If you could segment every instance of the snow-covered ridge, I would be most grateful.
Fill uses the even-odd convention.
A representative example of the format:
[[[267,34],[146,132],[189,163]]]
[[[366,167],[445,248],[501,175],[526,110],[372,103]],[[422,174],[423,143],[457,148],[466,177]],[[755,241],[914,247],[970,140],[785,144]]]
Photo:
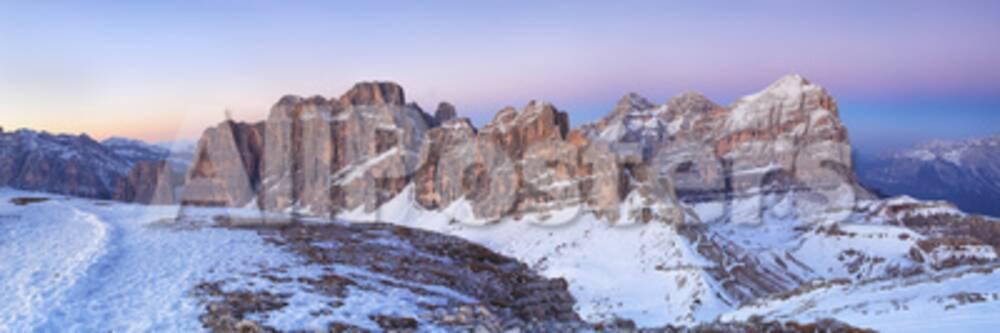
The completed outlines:
[[[864,299],[877,299],[878,291],[865,286],[875,283],[891,286],[906,284],[904,277],[936,276],[951,269],[949,262],[969,262],[954,269],[973,269],[997,263],[996,247],[984,244],[955,247],[927,247],[945,237],[930,229],[917,229],[901,225],[912,219],[967,218],[964,214],[945,203],[925,202],[904,197],[887,200],[859,201],[846,212],[818,212],[810,219],[769,217],[760,226],[722,223],[682,225],[652,224],[610,225],[580,209],[558,226],[541,226],[531,222],[533,217],[511,218],[495,223],[476,226],[452,222],[469,214],[462,201],[440,210],[425,210],[415,203],[412,189],[408,188],[375,211],[355,210],[340,217],[359,222],[388,222],[455,235],[481,243],[499,252],[519,258],[547,276],[567,279],[581,315],[592,321],[617,317],[631,319],[643,326],[701,323],[719,318],[746,320],[744,313],[761,313],[755,310],[773,299],[790,308],[801,307],[825,308],[835,306],[835,299],[828,299],[819,304],[787,302],[785,297],[824,286],[847,288],[836,293]],[[890,323],[878,323],[880,305],[855,304],[847,323],[891,331]],[[770,319],[794,319],[808,322],[824,317],[842,318],[835,312],[807,312],[802,315],[764,316]],[[939,293],[941,297],[964,292],[979,293],[983,288],[962,286],[962,280],[943,279],[936,282],[949,287],[952,293]],[[908,304],[928,311],[944,311],[951,303],[919,300]],[[719,213],[707,203],[696,209],[699,216]],[[910,326],[920,321],[903,309],[896,314],[911,318]],[[970,315],[980,316],[977,307],[970,307]],[[989,273],[991,279],[1000,279],[1000,275]],[[935,283],[933,278],[928,278],[927,284]]]
[[[30,190],[36,190],[98,198],[111,198],[116,190],[117,183],[129,174],[138,163],[146,161],[154,162],[166,160],[179,173],[184,172],[190,163],[190,156],[172,153],[166,149],[135,140],[120,138],[113,138],[98,142],[85,134],[78,135],[52,134],[47,132],[22,129],[14,132],[0,132],[0,186],[9,186]]]
[[[386,325],[418,325],[423,332],[465,330],[447,325],[466,325],[471,318],[456,321],[451,313],[466,313],[470,309],[491,321],[530,323],[539,320],[584,324],[576,317],[564,283],[540,277],[521,263],[454,237],[386,225],[351,225],[337,222],[309,220],[304,224],[287,225],[292,216],[241,209],[222,209],[169,206],[146,206],[66,197],[0,188],[0,303],[0,330],[84,332],[127,331],[227,331],[252,325],[286,331],[317,331],[339,324],[375,331],[401,329]],[[223,228],[241,223],[283,222],[288,228],[247,227]],[[247,322],[227,322],[227,316],[235,315]],[[526,310],[541,311],[520,320]],[[535,297],[511,299],[512,295],[530,294]],[[387,323],[380,318],[398,318],[397,324]],[[315,251],[328,253],[314,257]]]
[[[980,153],[984,150],[1000,150],[1000,135],[988,137],[954,141],[940,140],[931,141],[913,148],[889,154],[896,158],[909,158],[924,161],[943,160],[960,167],[963,166],[963,160],[966,154],[975,153]]]
[[[203,308],[190,294],[191,284],[198,280],[234,276],[253,267],[255,263],[294,261],[287,255],[267,246],[251,231],[226,231],[207,229],[195,231],[178,231],[154,226],[157,221],[176,217],[178,207],[155,207],[115,204],[0,188],[0,269],[0,327],[14,331],[54,331],[77,332],[116,331],[202,331],[198,318]],[[49,200],[20,206],[12,204],[11,199],[19,197],[41,197]]]
[[[934,200],[946,200],[954,203],[964,211],[1000,217],[1000,207],[996,204],[1000,199],[1000,134],[990,137],[953,141],[938,140],[918,145],[912,148],[886,152],[877,155],[863,156],[857,168],[857,173],[862,183],[887,195],[906,195],[918,198]]]

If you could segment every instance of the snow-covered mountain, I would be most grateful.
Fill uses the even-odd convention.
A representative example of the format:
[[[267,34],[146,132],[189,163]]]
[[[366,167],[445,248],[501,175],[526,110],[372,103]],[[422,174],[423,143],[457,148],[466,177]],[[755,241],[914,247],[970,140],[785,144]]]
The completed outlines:
[[[195,147],[193,142],[189,140],[181,140],[165,142],[149,143],[139,140],[120,137],[113,137],[108,139],[103,140],[101,144],[107,147],[120,156],[134,163],[142,161],[161,161],[166,160],[174,170],[183,173],[190,167],[194,152]]]
[[[591,124],[569,128],[569,114],[546,102],[532,101],[520,109],[506,107],[480,129],[442,102],[434,117],[406,99],[401,86],[386,82],[360,83],[338,98],[285,96],[276,103],[267,119],[256,123],[225,122],[204,131],[180,190],[159,166],[132,168],[134,192],[162,205],[148,210],[173,209],[166,226],[195,229],[190,244],[201,244],[228,255],[206,258],[223,272],[251,270],[239,277],[186,272],[206,283],[195,288],[209,315],[200,317],[206,328],[224,331],[244,324],[299,330],[346,325],[385,330],[384,324],[454,329],[448,322],[474,314],[432,310],[440,302],[488,303],[487,313],[515,313],[520,320],[543,319],[571,330],[596,328],[595,323],[617,323],[610,328],[715,325],[773,320],[811,322],[834,316],[854,325],[886,331],[954,328],[979,329],[1000,323],[994,314],[1000,299],[993,287],[999,279],[1000,221],[968,214],[945,201],[923,201],[906,197],[880,199],[859,184],[846,127],[840,122],[837,104],[824,88],[797,75],[790,75],[725,107],[695,93],[684,93],[659,105],[635,94],[626,95],[609,115]],[[279,254],[270,249],[216,248],[239,240],[199,238],[205,226],[242,228],[287,251]],[[229,261],[228,252],[240,264],[295,254],[301,261],[276,260],[247,267]],[[491,280],[515,266],[526,276],[511,280]],[[289,220],[303,216],[326,224],[306,228]],[[483,298],[498,285],[506,299]],[[486,246],[478,248],[439,234],[454,236]],[[508,290],[520,285],[543,286],[542,290]],[[395,304],[379,308],[392,314],[375,314],[373,304]],[[46,314],[83,313],[55,308]],[[441,280],[468,269],[472,275]],[[333,266],[316,276],[316,264]],[[426,259],[430,267],[406,266]]]
[[[194,332],[208,330],[227,332],[261,329],[310,330],[340,329],[449,331],[466,330],[469,325],[515,325],[523,327],[587,327],[572,310],[573,299],[567,291],[565,281],[541,277],[519,262],[458,238],[390,225],[300,224],[283,228],[221,228],[225,225],[256,222],[264,218],[259,211],[146,206],[63,197],[46,194],[0,189],[0,306],[0,330],[17,332],[44,331],[76,332],[159,331]],[[266,218],[290,220],[288,216],[273,213]]]
[[[858,167],[858,176],[865,185],[888,195],[908,195],[924,199],[951,201],[966,211],[995,216],[1000,216],[1000,157],[1000,135],[990,137],[957,141],[935,141],[912,148],[885,153],[878,156],[864,157]]]
[[[120,155],[115,150],[96,141],[84,134],[78,136],[53,134],[22,129],[14,132],[0,132],[0,185],[24,189],[44,191],[96,198],[110,198],[114,192],[115,182],[127,173],[138,160],[132,158],[138,156]]]
[[[227,209],[172,206],[151,206],[68,197],[0,188],[0,307],[0,328],[6,331],[113,332],[126,331],[191,332],[330,331],[337,332],[398,331],[411,332],[521,331],[526,332],[634,331],[634,323],[617,319],[598,322],[583,322],[574,307],[576,301],[564,279],[542,277],[528,265],[458,237],[386,224],[353,224],[244,209]],[[706,323],[692,332],[795,331],[839,331],[853,329],[842,323],[825,319],[809,324],[754,320]],[[674,332],[675,326],[655,328]]]
[[[887,313],[861,304],[831,312],[825,304],[781,302],[812,291],[846,286],[864,300],[872,283],[905,283],[909,279],[951,286],[951,281],[933,278],[967,270],[994,280],[992,268],[997,262],[997,221],[965,214],[946,202],[925,202],[907,198],[879,199],[861,186],[856,177],[846,128],[840,122],[837,104],[825,89],[797,75],[790,75],[725,107],[695,93],[685,93],[659,106],[635,94],[626,95],[608,117],[576,129],[569,128],[568,114],[548,103],[532,101],[522,109],[504,108],[481,130],[462,117],[438,122],[405,98],[401,87],[390,83],[361,83],[339,98],[282,97],[266,121],[255,123],[226,122],[204,132],[182,199],[183,204],[240,207],[357,221],[386,222],[461,236],[528,263],[546,277],[567,279],[580,316],[595,321],[624,317],[646,327],[668,324],[692,325],[749,312],[763,302],[786,305],[798,311],[774,317],[797,319],[852,312],[852,318],[880,329],[893,328],[870,317]],[[983,304],[954,304],[943,301],[964,293],[991,300],[982,290],[958,284],[919,307],[959,315],[981,311]],[[898,299],[896,311],[908,312],[909,301]]]
[[[73,195],[94,198],[150,202],[150,195],[138,192],[150,192],[144,188],[156,188],[160,173],[182,175],[190,165],[191,152],[180,151],[176,152],[140,141],[122,138],[111,138],[99,143],[85,134],[77,135],[56,134],[22,129],[14,132],[0,132],[0,185],[21,189]],[[163,184],[180,185],[181,177],[163,177]]]

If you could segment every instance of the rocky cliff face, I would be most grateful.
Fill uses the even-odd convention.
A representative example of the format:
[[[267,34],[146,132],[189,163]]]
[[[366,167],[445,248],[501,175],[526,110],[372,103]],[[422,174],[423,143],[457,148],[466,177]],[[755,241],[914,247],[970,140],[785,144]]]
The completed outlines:
[[[543,224],[556,224],[590,211],[614,223],[686,220],[676,202],[725,202],[728,210],[746,210],[745,214],[722,214],[729,219],[739,215],[739,222],[757,222],[762,214],[790,214],[832,205],[849,205],[869,195],[855,181],[846,130],[839,121],[837,105],[824,89],[794,74],[725,108],[696,93],[684,93],[659,106],[633,93],[624,97],[607,117],[571,131],[567,114],[545,102],[531,102],[521,110],[505,108],[480,130],[465,119],[455,119],[454,107],[443,102],[432,117],[413,104],[407,104],[403,90],[393,83],[360,83],[338,99],[284,97],[272,109],[270,117],[262,124],[226,124],[206,132],[190,181],[197,184],[187,202],[231,206],[258,205],[261,209],[330,216],[343,212],[371,212],[412,184],[417,202],[424,209],[443,210],[460,222],[480,224],[511,218]],[[770,211],[777,202],[787,202],[792,211]],[[621,209],[623,201],[640,205],[638,209]]]
[[[178,203],[177,196],[178,187],[184,185],[184,176],[174,168],[173,169],[167,160],[140,161],[133,166],[125,177],[121,177],[116,180],[112,199],[120,201],[133,202],[158,205],[166,205]]]
[[[786,200],[799,209],[809,211],[832,205],[849,205],[870,195],[855,181],[846,130],[840,122],[836,104],[824,89],[795,74],[781,78],[762,91],[742,98],[729,107],[722,107],[695,93],[684,93],[661,105],[655,105],[635,93],[623,97],[613,112],[597,122],[584,126],[583,130],[592,140],[608,142],[616,153],[642,163],[664,177],[673,180],[679,198],[687,203],[710,202],[725,202],[726,218],[738,217],[731,210],[751,208],[751,213],[766,214],[774,205],[758,202],[748,204],[745,199],[765,198],[775,202]],[[742,214],[737,222],[759,222],[759,216]],[[791,214],[797,213],[784,211],[774,213]]]
[[[191,185],[184,195],[184,201],[193,204],[229,206],[255,205],[265,210],[298,212],[313,215],[330,216],[342,210],[363,209],[373,210],[406,186],[418,166],[418,154],[424,132],[432,125],[434,119],[414,104],[406,104],[402,88],[390,83],[361,83],[338,99],[308,98],[287,95],[274,105],[267,121],[253,124],[225,123],[204,132],[194,165],[187,178]]]
[[[908,195],[922,199],[937,200],[947,200],[953,202],[960,208],[966,211],[995,216],[1000,216],[1000,168],[1000,136],[958,141],[938,141],[920,145],[916,147],[875,156],[867,156],[857,169],[860,180],[867,186],[887,195]]]
[[[360,83],[338,98],[285,96],[274,105],[267,120],[255,123],[225,122],[204,132],[181,199],[184,204],[255,208],[266,211],[398,224],[460,236],[516,258],[548,278],[565,278],[579,316],[592,321],[623,316],[643,326],[705,322],[721,318],[743,319],[762,312],[773,318],[817,318],[845,314],[867,315],[881,310],[890,292],[893,309],[955,306],[949,303],[956,291],[985,298],[992,285],[970,283],[1000,267],[996,221],[966,214],[943,202],[924,202],[906,198],[876,199],[857,183],[846,130],[839,120],[837,105],[824,89],[794,74],[724,107],[696,93],[684,93],[659,106],[633,93],[623,97],[611,113],[594,123],[571,129],[567,113],[546,102],[531,102],[519,109],[507,107],[480,129],[446,103],[440,104],[433,116],[406,100],[402,88],[392,83]],[[161,165],[143,164],[133,170],[121,191],[138,198],[163,198],[167,192],[158,186],[135,186],[164,178]],[[281,223],[271,214],[262,214],[262,221]],[[971,165],[976,156],[961,156],[958,161]]]
[[[472,224],[484,224],[510,218],[541,224],[560,224],[588,211],[599,214],[615,224],[651,221],[678,222],[684,219],[674,199],[670,180],[655,173],[648,165],[615,156],[607,143],[590,141],[581,131],[570,131],[568,114],[545,102],[531,102],[521,110],[506,108],[481,130],[456,115],[453,106],[442,102],[432,117],[413,104],[407,104],[402,89],[393,83],[360,83],[338,99],[283,97],[273,108],[267,121],[254,124],[225,123],[204,133],[188,182],[183,201],[192,204],[242,207],[250,204],[269,211],[287,211],[328,217],[348,213],[372,213],[410,186],[415,192],[415,200],[422,208],[447,212],[455,221]],[[622,210],[618,205],[628,198],[645,206]]]

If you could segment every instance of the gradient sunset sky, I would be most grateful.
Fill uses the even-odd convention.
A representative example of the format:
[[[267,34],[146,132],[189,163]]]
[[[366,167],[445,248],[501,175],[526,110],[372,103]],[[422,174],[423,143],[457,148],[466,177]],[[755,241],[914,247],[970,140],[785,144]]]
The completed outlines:
[[[763,88],[784,74],[798,73],[827,88],[838,101],[852,141],[863,149],[875,150],[931,139],[973,137],[1000,133],[1000,1],[769,1],[583,2],[370,1],[334,2],[223,1],[133,2],[114,1],[28,2],[0,4],[0,125],[9,130],[22,127],[68,133],[87,133],[94,137],[125,136],[154,141],[194,138],[206,127],[221,121],[229,108],[237,120],[263,120],[270,106],[284,94],[337,96],[362,80],[392,80],[404,85],[408,98],[430,111],[442,99],[454,103],[461,114],[481,125],[506,104],[521,107],[533,98],[547,100],[569,112],[575,126],[606,114],[621,96],[633,90],[659,103],[683,91],[696,90],[723,105]]]

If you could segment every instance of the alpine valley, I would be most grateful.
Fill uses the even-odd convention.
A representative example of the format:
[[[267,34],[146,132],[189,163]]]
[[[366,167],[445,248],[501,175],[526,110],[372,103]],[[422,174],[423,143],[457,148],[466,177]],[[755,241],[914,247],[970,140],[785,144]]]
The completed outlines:
[[[978,150],[996,151],[996,140],[967,143],[954,154],[934,145],[858,173],[837,103],[824,88],[798,75],[789,75],[727,106],[690,91],[658,105],[634,93],[623,96],[608,115],[572,129],[568,113],[542,100],[503,109],[479,129],[444,101],[432,113],[407,100],[403,88],[391,82],[361,82],[338,98],[282,96],[264,121],[250,123],[226,121],[205,130],[194,149],[170,149],[125,139],[97,142],[86,136],[55,135],[24,130],[0,134],[0,207],[0,328],[16,331],[327,331],[697,331],[939,331],[956,328],[989,332],[1000,324],[1000,220],[968,213],[947,202],[880,196],[862,185],[889,184],[900,190],[881,193],[908,194],[911,175],[938,169],[938,179],[959,179],[968,191],[996,191],[996,161],[983,162]],[[943,163],[974,166],[961,173]]]

